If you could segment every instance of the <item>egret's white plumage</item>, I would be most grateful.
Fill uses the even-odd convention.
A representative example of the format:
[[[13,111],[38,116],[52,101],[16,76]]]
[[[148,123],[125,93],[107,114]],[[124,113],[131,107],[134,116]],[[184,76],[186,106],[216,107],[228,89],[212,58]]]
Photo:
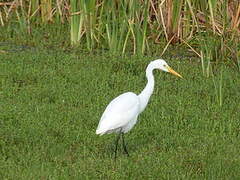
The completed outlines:
[[[182,77],[179,74],[169,67],[165,61],[161,59],[153,61],[147,66],[146,72],[146,76],[148,81],[146,86],[140,94],[136,95],[135,93],[129,92],[120,95],[111,101],[105,110],[100,120],[99,124],[97,128],[96,133],[102,135],[106,133],[110,133],[115,132],[121,134],[125,133],[132,129],[135,124],[136,124],[138,115],[145,109],[151,96],[153,92],[154,86],[154,81],[153,70],[158,69],[167,72],[169,72],[177,76]],[[116,156],[117,144],[119,139],[118,137],[116,144],[115,156]],[[126,147],[123,143],[124,149],[127,154],[128,154]],[[124,144],[124,138],[123,141]]]
[[[127,92],[127,93],[122,94],[111,101],[104,112],[99,123],[96,133],[101,135],[107,133],[118,132],[122,132],[126,133],[127,132],[133,127],[136,122],[140,109],[140,102],[139,97],[135,94],[131,92]]]

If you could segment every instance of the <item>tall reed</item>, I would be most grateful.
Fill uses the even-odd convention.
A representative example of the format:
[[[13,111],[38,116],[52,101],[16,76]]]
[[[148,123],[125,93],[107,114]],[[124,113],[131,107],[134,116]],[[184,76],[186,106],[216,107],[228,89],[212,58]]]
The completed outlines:
[[[71,3],[71,15],[70,19],[71,27],[71,43],[73,44],[77,44],[79,39],[80,34],[79,30],[80,31],[81,24],[80,19],[82,18],[75,13],[79,10],[79,1],[77,0],[72,0]]]
[[[52,0],[41,0],[41,5],[40,3],[41,9],[41,14],[42,22],[45,23],[49,21],[52,21]]]

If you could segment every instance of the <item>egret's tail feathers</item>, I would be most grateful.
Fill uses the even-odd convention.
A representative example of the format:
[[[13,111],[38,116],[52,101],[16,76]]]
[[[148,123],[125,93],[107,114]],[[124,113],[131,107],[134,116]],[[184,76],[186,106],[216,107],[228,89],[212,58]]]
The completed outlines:
[[[100,129],[97,129],[96,132],[96,134],[101,136],[102,135],[106,132],[105,131]]]

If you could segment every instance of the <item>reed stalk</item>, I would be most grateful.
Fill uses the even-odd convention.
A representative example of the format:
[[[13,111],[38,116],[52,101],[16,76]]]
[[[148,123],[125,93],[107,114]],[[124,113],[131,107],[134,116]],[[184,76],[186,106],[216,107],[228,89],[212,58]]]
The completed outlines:
[[[76,45],[77,44],[80,37],[78,36],[80,36],[80,32],[78,32],[82,29],[80,29],[82,22],[83,21],[80,21],[82,15],[81,13],[81,16],[80,16],[76,14],[80,9],[79,6],[79,1],[77,0],[71,0],[71,15],[70,19],[71,27],[71,41],[72,45]]]
[[[42,22],[45,23],[51,21],[52,21],[52,0],[41,0],[41,6],[40,4],[41,10],[41,14]]]

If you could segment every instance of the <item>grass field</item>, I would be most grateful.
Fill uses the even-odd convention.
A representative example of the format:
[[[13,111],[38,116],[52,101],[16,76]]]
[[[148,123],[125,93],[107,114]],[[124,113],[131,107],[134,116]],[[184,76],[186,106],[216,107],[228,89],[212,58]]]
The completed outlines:
[[[239,94],[240,82],[240,75],[236,70],[223,65],[212,66],[213,71],[209,78],[202,75],[201,61],[184,59],[167,59],[167,61],[175,70],[183,75],[184,79],[180,79],[163,72],[155,72],[155,90],[148,107],[140,116],[138,123],[131,132],[126,135],[126,140],[129,151],[131,157],[126,157],[121,148],[115,163],[113,154],[115,135],[96,136],[95,131],[102,113],[109,102],[118,95],[126,91],[140,92],[146,84],[145,69],[149,61],[158,58],[149,56],[142,57],[128,56],[124,57],[112,56],[102,53],[101,55],[60,50],[56,51],[48,49],[27,48],[20,51],[13,51],[0,54],[0,179],[157,179],[238,179],[240,175],[240,156],[239,152],[240,124],[240,98]]]

